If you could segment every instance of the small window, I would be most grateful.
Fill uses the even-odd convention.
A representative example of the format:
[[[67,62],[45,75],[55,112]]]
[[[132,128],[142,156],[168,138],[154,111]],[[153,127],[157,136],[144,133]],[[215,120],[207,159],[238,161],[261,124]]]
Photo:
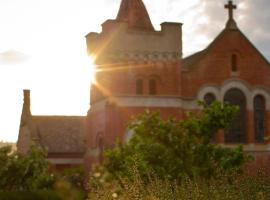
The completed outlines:
[[[210,105],[216,100],[215,95],[214,95],[211,93],[207,93],[204,97],[204,102],[209,106]]]
[[[237,55],[236,54],[232,54],[231,59],[231,66],[232,72],[237,72],[238,71],[238,67],[237,64],[238,66],[237,59]]]
[[[136,82],[136,94],[140,95],[143,94],[143,80],[142,79],[138,79]]]
[[[255,138],[255,142],[259,143],[264,142],[264,138],[265,122],[265,100],[263,96],[259,95],[254,98],[254,124]]]
[[[149,94],[151,95],[155,95],[157,93],[156,88],[156,80],[152,79],[150,79],[149,84]]]

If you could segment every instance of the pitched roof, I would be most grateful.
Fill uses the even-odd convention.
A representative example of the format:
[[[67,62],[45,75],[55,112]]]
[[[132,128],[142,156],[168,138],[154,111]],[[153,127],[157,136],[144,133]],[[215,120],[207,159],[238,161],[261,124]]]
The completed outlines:
[[[83,138],[84,128],[84,124],[86,117],[82,116],[33,116],[32,118],[35,125],[39,143],[44,147],[48,148],[48,153],[84,153],[84,142]]]
[[[186,70],[193,66],[193,65],[197,63],[204,57],[207,52],[207,49],[203,49],[205,50],[200,51],[189,56],[183,59],[182,63],[183,69],[184,70]]]
[[[117,16],[116,21],[121,21],[128,22],[130,28],[137,29],[152,31],[154,31],[154,29],[147,11],[144,4],[143,4],[142,0],[122,0],[119,11]]]
[[[263,56],[263,55],[251,42],[240,29],[233,27],[235,28],[230,28],[226,27],[208,46],[203,50],[193,54],[183,59],[182,63],[183,69],[183,70],[187,70],[191,68],[201,60],[208,54],[210,48],[224,35],[235,31],[239,32],[242,36],[260,56],[265,62],[269,64],[268,60]]]

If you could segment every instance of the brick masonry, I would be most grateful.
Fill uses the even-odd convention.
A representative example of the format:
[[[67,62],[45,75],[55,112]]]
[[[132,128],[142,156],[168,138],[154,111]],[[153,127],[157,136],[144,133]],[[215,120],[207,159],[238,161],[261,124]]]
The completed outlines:
[[[182,59],[182,42],[181,23],[163,23],[161,31],[152,30],[149,17],[144,18],[145,29],[141,27],[139,31],[134,29],[134,21],[130,22],[127,16],[131,9],[141,9],[139,13],[143,16],[148,16],[145,6],[137,6],[133,8],[129,6],[129,11],[125,11],[126,21],[113,20],[105,21],[101,34],[91,33],[86,36],[89,54],[97,56],[96,64],[99,71],[96,78],[96,84],[92,86],[91,95],[91,107],[88,113],[87,129],[86,136],[87,146],[85,162],[89,168],[93,163],[101,161],[98,158],[104,146],[113,147],[117,138],[124,141],[130,133],[126,126],[133,116],[147,110],[158,110],[164,118],[171,116],[182,120],[186,111],[197,111],[196,100],[202,100],[207,93],[213,94],[217,100],[224,101],[224,97],[229,90],[235,88],[242,92],[246,101],[246,113],[245,117],[246,127],[246,141],[244,145],[246,152],[255,156],[255,162],[248,169],[253,169],[266,165],[270,166],[270,147],[268,142],[256,144],[254,138],[254,120],[253,103],[255,95],[262,95],[266,101],[264,131],[264,136],[268,136],[270,129],[270,66],[268,62],[239,29],[231,15],[225,27],[221,32],[206,49],[186,58]],[[216,135],[216,142],[224,144],[224,131],[220,130]],[[150,94],[149,82],[153,78],[156,83],[156,94]],[[142,79],[142,94],[136,94],[137,79]],[[232,54],[237,57],[237,70],[232,69]],[[120,12],[123,12],[124,4],[128,4],[129,0],[122,0]],[[143,4],[141,0],[137,4]],[[102,137],[102,148],[100,143]]]

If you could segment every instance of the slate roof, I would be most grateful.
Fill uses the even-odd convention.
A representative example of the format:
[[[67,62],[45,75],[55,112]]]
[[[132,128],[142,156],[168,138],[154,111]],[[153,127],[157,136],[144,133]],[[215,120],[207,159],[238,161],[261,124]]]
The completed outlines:
[[[32,116],[33,121],[35,125],[36,132],[39,142],[42,146],[47,148],[48,153],[84,153],[84,125],[86,117],[82,116]]]

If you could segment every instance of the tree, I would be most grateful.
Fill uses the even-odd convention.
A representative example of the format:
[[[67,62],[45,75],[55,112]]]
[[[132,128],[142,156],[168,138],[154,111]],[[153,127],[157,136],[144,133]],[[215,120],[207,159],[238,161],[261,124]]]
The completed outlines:
[[[52,188],[54,181],[54,175],[49,172],[49,163],[45,160],[46,152],[42,149],[36,146],[32,146],[31,149],[27,155],[23,155],[16,152],[11,152],[11,146],[7,146],[0,148],[0,191],[28,191],[42,189],[47,189]]]
[[[146,111],[145,113],[138,116],[130,123],[129,127],[134,133],[131,139],[125,144],[118,142],[115,148],[106,152],[105,168],[114,179],[125,178],[131,178],[134,173],[131,169],[135,167],[141,177],[148,177],[150,173],[162,179],[175,180],[181,180],[182,176],[187,176],[193,179],[199,177],[210,178],[220,173],[234,169],[240,169],[241,165],[245,162],[245,157],[241,146],[234,148],[226,148],[212,142],[213,135],[220,129],[226,129],[229,125],[234,116],[238,110],[237,106],[215,102],[209,106],[201,102],[198,104],[202,107],[202,111],[195,113],[187,113],[186,118],[180,122],[172,118],[165,120],[161,119],[159,113]]]

